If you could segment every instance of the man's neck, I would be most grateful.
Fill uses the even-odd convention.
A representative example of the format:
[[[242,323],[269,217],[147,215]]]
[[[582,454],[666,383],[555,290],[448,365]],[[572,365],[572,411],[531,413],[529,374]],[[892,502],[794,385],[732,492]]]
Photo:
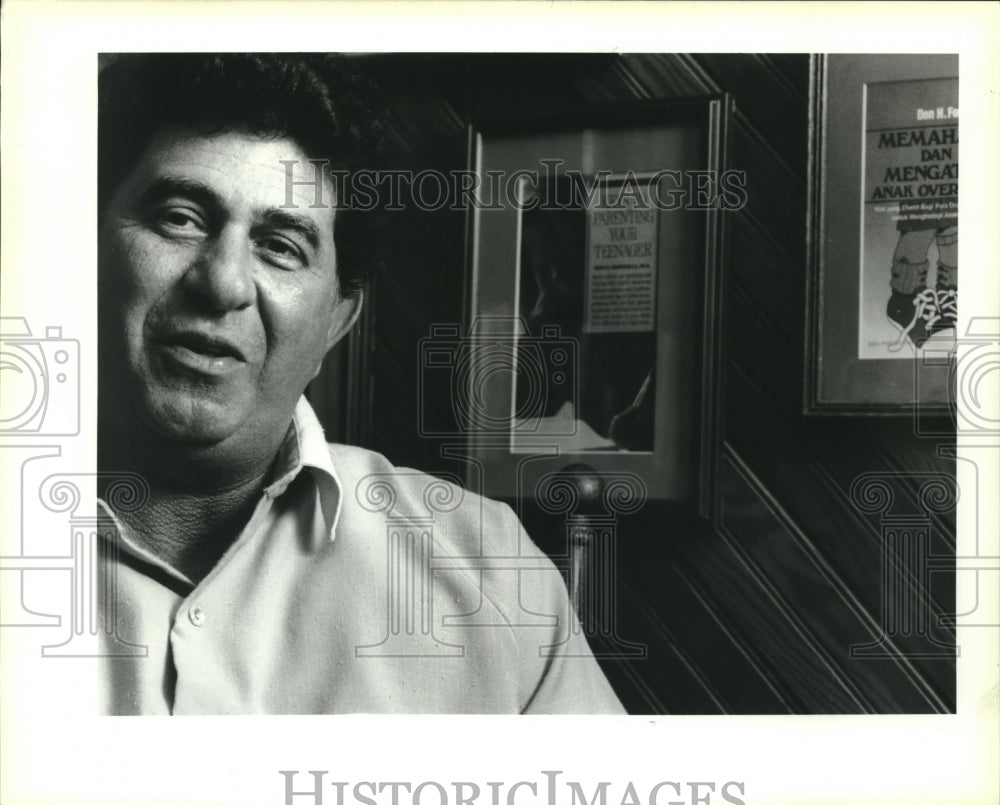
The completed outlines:
[[[265,476],[258,479],[251,479],[243,485],[220,492],[200,495],[166,492],[155,487],[151,489],[149,501],[138,511],[119,514],[136,540],[145,548],[179,571],[196,584],[208,574],[246,527],[252,516],[266,482]]]
[[[100,430],[98,463],[101,473],[99,493],[110,506],[114,503],[103,494],[106,486],[115,481],[114,473],[131,472],[140,475],[149,487],[149,500],[138,511],[116,511],[117,516],[126,524],[137,542],[196,583],[206,576],[247,525],[267,483],[280,445],[260,445],[256,456],[240,458],[217,449],[172,443],[144,435],[123,435],[110,428]]]

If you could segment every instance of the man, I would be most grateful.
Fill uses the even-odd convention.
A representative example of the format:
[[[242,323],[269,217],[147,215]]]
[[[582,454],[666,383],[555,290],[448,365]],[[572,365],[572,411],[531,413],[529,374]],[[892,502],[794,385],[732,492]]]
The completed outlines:
[[[347,173],[368,166],[381,125],[364,82],[327,56],[161,55],[119,57],[101,75],[99,273],[99,465],[106,482],[104,507],[116,526],[102,556],[108,595],[102,692],[110,713],[559,712],[622,712],[578,629],[558,573],[526,536],[509,509],[421,473],[394,468],[384,457],[361,449],[328,444],[303,395],[327,351],[350,329],[361,308],[373,216],[316,200],[336,198],[330,177],[319,187],[287,182],[287,165],[311,167],[309,160],[328,160],[328,169]],[[118,503],[109,486],[121,478],[141,478],[142,506]]]

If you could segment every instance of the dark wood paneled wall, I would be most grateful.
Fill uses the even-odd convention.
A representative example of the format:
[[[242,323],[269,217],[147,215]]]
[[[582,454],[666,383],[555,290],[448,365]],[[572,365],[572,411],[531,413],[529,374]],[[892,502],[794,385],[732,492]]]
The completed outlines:
[[[648,645],[645,659],[605,661],[605,668],[630,711],[684,713],[818,713],[949,712],[955,706],[953,635],[935,617],[954,608],[953,574],[946,569],[954,550],[954,517],[947,505],[928,515],[917,489],[930,476],[954,477],[954,466],[936,441],[916,437],[909,418],[871,417],[809,418],[802,416],[809,57],[804,55],[438,55],[369,56],[366,66],[384,88],[393,114],[390,149],[392,167],[449,171],[467,165],[466,121],[488,115],[544,111],[552,106],[730,93],[735,102],[730,167],[747,171],[748,204],[728,219],[729,255],[725,319],[724,441],[719,475],[724,513],[717,529],[649,507],[621,522],[619,623],[622,637]],[[461,211],[423,212],[411,209],[393,216],[389,267],[377,280],[357,350],[362,352],[372,407],[352,425],[351,436],[405,466],[462,473],[439,456],[440,442],[418,436],[418,342],[434,324],[462,322],[466,220]],[[925,529],[939,569],[926,575],[919,557],[883,551],[894,519]],[[852,483],[866,472],[882,477],[894,496],[889,510],[865,512],[852,497]],[[884,635],[886,619],[927,590],[928,624],[897,623]],[[528,514],[526,524],[544,548],[563,551],[561,525]],[[852,656],[852,647],[881,641],[873,656]],[[339,420],[333,403],[325,416],[336,436]]]

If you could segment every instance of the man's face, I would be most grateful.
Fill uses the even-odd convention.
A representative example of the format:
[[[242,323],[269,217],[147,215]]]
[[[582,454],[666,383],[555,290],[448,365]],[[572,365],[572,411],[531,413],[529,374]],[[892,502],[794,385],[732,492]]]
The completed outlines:
[[[160,436],[194,444],[216,444],[228,439],[235,446],[274,441],[285,433],[296,402],[331,345],[349,329],[360,303],[340,298],[333,235],[334,208],[311,208],[317,194],[311,185],[295,185],[295,209],[285,207],[285,159],[307,165],[305,153],[290,139],[269,140],[233,132],[210,136],[175,131],[158,134],[115,193],[101,222],[99,268],[101,303],[100,330],[103,392],[111,405],[124,407]],[[333,197],[328,186],[323,199]]]

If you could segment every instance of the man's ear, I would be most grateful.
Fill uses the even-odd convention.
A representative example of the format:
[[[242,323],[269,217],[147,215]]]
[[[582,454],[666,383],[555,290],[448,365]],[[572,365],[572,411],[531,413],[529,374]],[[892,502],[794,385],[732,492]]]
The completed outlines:
[[[325,356],[335,344],[345,336],[356,323],[362,309],[364,298],[364,292],[359,290],[353,296],[346,298],[342,297],[337,303],[331,314],[329,327],[327,335]],[[313,375],[314,379],[322,369],[323,359],[321,359]]]
[[[340,298],[332,314],[327,337],[327,351],[346,335],[355,324],[360,314],[364,300],[364,292],[359,290],[349,298]]]

